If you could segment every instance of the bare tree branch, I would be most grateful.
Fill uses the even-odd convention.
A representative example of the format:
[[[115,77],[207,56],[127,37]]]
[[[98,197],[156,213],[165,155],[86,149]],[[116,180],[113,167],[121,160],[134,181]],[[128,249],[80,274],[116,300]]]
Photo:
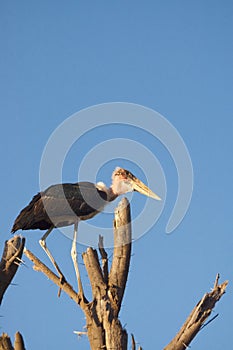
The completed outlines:
[[[136,343],[134,337],[133,333],[132,335],[131,333],[132,346],[132,350],[136,350]]]
[[[9,336],[5,333],[4,332],[0,338],[0,350],[26,350],[24,344],[23,338],[21,334],[18,331],[15,335],[15,338],[14,347],[13,347]]]
[[[31,260],[34,264],[34,270],[42,272],[44,274],[68,295],[72,299],[78,304],[80,304],[81,300],[81,299],[78,293],[76,293],[70,284],[66,282],[61,282],[61,278],[56,275],[44,264],[31,252],[27,249],[25,247],[24,252],[24,253],[30,261]]]
[[[0,337],[0,350],[14,350],[14,349],[11,342],[10,337],[5,333],[3,333]]]
[[[5,242],[5,245],[2,257],[0,264],[0,304],[1,304],[3,297],[3,296],[5,292],[12,280],[20,264],[24,246],[25,242],[25,239],[20,237],[21,236],[14,236],[9,240]]]
[[[104,248],[103,240],[103,236],[100,235],[99,238],[99,244],[98,244],[100,255],[101,253],[102,263],[102,268],[103,278],[105,283],[108,284],[108,257],[107,253]]]
[[[109,276],[109,285],[112,297],[115,304],[115,310],[118,315],[120,308],[123,297],[128,276],[130,260],[131,256],[131,239],[132,241],[131,223],[130,208],[129,203],[125,197],[119,204],[115,211],[114,230],[114,248],[113,259],[111,268]]]
[[[213,290],[210,292],[205,294],[192,311],[183,325],[180,330],[175,337],[163,350],[186,350],[189,345],[198,332],[203,328],[204,323],[211,313],[216,303],[222,296],[225,292],[226,286],[227,288],[228,280],[219,285],[218,283],[219,277],[218,273],[215,281]]]
[[[87,251],[82,254],[83,260],[88,274],[90,281],[92,287],[93,297],[96,297],[95,292],[97,291],[99,295],[99,290],[103,290],[104,294],[107,287],[104,281],[102,271],[99,262],[98,255],[95,249],[89,247],[88,249],[87,247]]]
[[[17,332],[15,335],[14,350],[26,350],[25,347],[23,338],[21,334],[19,333],[21,332]]]
[[[134,336],[135,335],[131,334],[132,346],[132,350],[136,350],[136,342],[135,341]],[[139,345],[138,350],[142,350],[142,347],[140,346]]]
[[[61,282],[60,278],[55,274],[28,250],[24,249],[25,255],[35,264],[34,269],[42,272],[65,292],[80,306],[84,313],[86,318],[87,333],[92,350],[100,349],[109,350],[127,350],[128,335],[126,331],[122,326],[118,316],[120,310],[128,276],[131,254],[131,225],[130,208],[128,200],[123,198],[119,204],[115,211],[114,228],[114,245],[113,258],[110,272],[108,272],[108,255],[104,248],[103,237],[99,237],[99,251],[102,262],[102,269],[99,259],[97,251],[89,247],[82,255],[92,289],[92,301],[88,301],[84,296],[83,289],[76,293],[70,284],[66,282]],[[225,292],[228,280],[219,285],[219,274],[217,274],[213,289],[210,293],[206,293],[192,311],[182,327],[175,337],[163,350],[186,350],[192,340],[203,327],[215,318],[205,323],[212,311],[216,303],[222,296]],[[132,349],[136,350],[136,343],[132,334]],[[137,350],[142,350],[140,345]],[[20,348],[16,350],[25,350]]]
[[[123,198],[119,204],[115,211],[114,232],[114,241],[117,246],[114,246],[113,263],[111,268],[111,272],[108,276],[107,258],[107,254],[103,247],[103,242],[100,237],[99,248],[102,259],[103,268],[101,269],[98,257],[96,250],[89,248],[83,255],[83,259],[90,281],[92,288],[93,301],[90,304],[89,310],[91,314],[84,310],[86,317],[89,322],[87,322],[88,336],[90,341],[91,349],[96,350],[101,346],[106,349],[127,350],[127,332],[123,329],[118,317],[120,307],[124,292],[129,269],[131,246],[130,208],[127,199]],[[100,341],[97,345],[95,333],[99,333]]]
[[[97,251],[89,246],[82,256],[89,278],[91,284],[93,301],[89,302],[86,298],[83,298],[83,292],[76,293],[68,282],[61,282],[60,278],[56,275],[45,265],[27,249],[24,249],[24,253],[34,264],[34,269],[43,273],[52,281],[71,297],[81,308],[85,314],[87,325],[87,332],[90,344],[92,350],[100,349],[111,350],[127,350],[127,333],[119,321],[118,316],[124,292],[127,279],[131,254],[131,235],[130,212],[129,202],[124,198],[117,207],[115,212],[114,231],[114,241],[117,247],[114,247],[113,262],[110,275],[108,272],[108,257],[103,245],[103,239],[100,238],[99,245],[99,249],[102,259],[103,268],[101,268]]]

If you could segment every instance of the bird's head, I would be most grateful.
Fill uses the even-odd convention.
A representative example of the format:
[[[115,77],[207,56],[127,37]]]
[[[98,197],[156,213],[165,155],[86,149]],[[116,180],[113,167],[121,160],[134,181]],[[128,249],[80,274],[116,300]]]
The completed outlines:
[[[125,193],[130,192],[136,191],[149,197],[153,198],[157,200],[161,200],[161,199],[158,195],[153,192],[142,182],[137,178],[129,171],[122,168],[117,167],[114,171],[112,175],[112,184],[111,188],[113,192],[117,195],[120,195]]]

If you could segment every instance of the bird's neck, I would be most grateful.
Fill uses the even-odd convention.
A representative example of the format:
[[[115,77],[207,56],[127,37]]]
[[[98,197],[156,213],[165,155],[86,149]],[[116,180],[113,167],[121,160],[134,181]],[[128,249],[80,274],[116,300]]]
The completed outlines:
[[[113,199],[114,199],[118,196],[132,191],[132,187],[131,186],[127,181],[123,181],[119,179],[115,178],[111,186],[110,185],[110,189],[112,193]]]
[[[107,195],[107,201],[110,202],[114,200],[116,197],[117,199],[118,193],[117,195],[116,191],[112,185],[110,188],[106,188],[108,187],[102,182],[98,182],[96,185],[96,188],[101,191],[105,192]]]
[[[112,186],[108,189],[108,194],[107,192],[108,197],[108,201],[110,202],[114,200],[118,197],[118,194],[114,192],[114,190]]]

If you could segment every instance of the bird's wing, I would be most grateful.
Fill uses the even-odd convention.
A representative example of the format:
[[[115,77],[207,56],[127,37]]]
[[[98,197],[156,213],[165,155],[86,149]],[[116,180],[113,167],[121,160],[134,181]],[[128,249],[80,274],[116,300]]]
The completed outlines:
[[[76,217],[83,219],[87,219],[93,216],[97,213],[102,210],[106,203],[107,198],[107,194],[103,191],[98,190],[94,184],[87,182],[80,182],[82,183],[70,184],[60,184],[51,186],[46,190],[35,195],[31,201],[20,213],[16,219],[13,226],[12,231],[13,233],[19,229],[47,229],[54,225],[58,226],[71,224],[71,223],[76,221]]]
[[[43,196],[43,192],[42,192],[35,195],[27,206],[21,210],[21,211],[15,220],[11,232],[14,232],[20,229],[34,229],[39,228],[44,229],[48,229],[52,224],[45,211],[41,200],[41,196]]]
[[[102,210],[106,203],[107,198],[107,194],[103,191],[98,190],[94,184],[87,182],[79,182],[81,183],[71,184],[54,185],[50,187],[45,191],[41,197],[42,202],[44,207],[46,211],[50,217],[64,216],[66,215],[71,216],[75,213],[78,217],[87,216],[92,213],[97,212]],[[42,205],[38,203],[38,208],[34,209],[39,211],[41,210],[40,205]]]

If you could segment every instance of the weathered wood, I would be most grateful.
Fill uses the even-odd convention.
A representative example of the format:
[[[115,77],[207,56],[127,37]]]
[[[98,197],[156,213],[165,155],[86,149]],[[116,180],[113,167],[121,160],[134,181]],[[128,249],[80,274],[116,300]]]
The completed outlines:
[[[132,350],[136,350],[136,343],[134,337],[133,333],[132,335],[131,333],[132,348]],[[139,345],[138,350],[142,350],[142,347],[140,346]]]
[[[99,290],[101,290],[104,294],[107,287],[105,282],[104,281],[103,276],[98,257],[97,251],[95,249],[88,247],[86,253],[85,251],[82,255],[85,266],[89,277],[92,289],[92,294],[94,299],[99,294]]]
[[[25,248],[24,253],[30,261],[31,260],[34,264],[34,270],[42,272],[44,274],[62,290],[72,299],[78,304],[80,304],[82,299],[79,294],[75,292],[71,285],[67,282],[61,282],[61,278],[56,275],[44,264],[35,256],[32,252]]]
[[[128,335],[125,329],[123,329],[118,317],[124,293],[129,270],[131,254],[131,244],[132,236],[131,225],[130,206],[127,199],[123,198],[115,210],[114,229],[114,248],[112,264],[108,279],[108,294],[109,301],[106,306],[106,311],[103,317],[103,323],[105,331],[106,341],[106,348],[109,349],[126,350],[127,348]]]
[[[99,244],[98,244],[100,255],[101,253],[102,264],[102,268],[103,278],[105,283],[108,284],[108,273],[109,275],[108,266],[108,256],[106,250],[104,248],[103,236],[99,236]]]
[[[132,350],[136,350],[136,344],[133,334],[131,334],[132,348]]]
[[[0,350],[14,350],[14,349],[11,342],[10,337],[5,333],[3,333],[0,337]]]
[[[25,347],[23,338],[21,334],[19,333],[21,332],[17,332],[15,335],[14,350],[26,350]]]
[[[103,247],[103,244],[100,239],[99,247],[102,259],[104,259],[105,266],[101,269],[96,250],[89,248],[83,255],[83,260],[91,283],[93,300],[88,309],[88,315],[84,307],[84,312],[88,321],[87,324],[88,336],[92,350],[103,348],[107,350],[113,349],[118,350],[126,350],[128,337],[119,320],[118,315],[124,292],[128,274],[131,254],[131,235],[130,212],[130,207],[128,201],[124,198],[115,210],[114,231],[114,246],[113,261],[110,274],[106,277],[107,271],[106,263],[107,259],[107,254]],[[96,334],[99,334],[99,343],[97,344]]]
[[[35,264],[34,268],[43,273],[56,284],[74,300],[82,309],[86,317],[87,333],[92,350],[127,350],[128,335],[118,318],[125,290],[128,275],[131,256],[131,242],[132,238],[131,228],[130,207],[129,202],[124,197],[119,204],[115,211],[114,228],[114,246],[112,263],[110,273],[108,270],[108,255],[104,248],[102,236],[99,239],[99,251],[102,262],[102,267],[96,250],[90,247],[82,255],[91,285],[92,293],[92,301],[88,302],[81,287],[77,294],[66,281],[62,283],[59,277],[50,270],[38,259],[29,251],[25,249],[25,255]],[[175,337],[163,350],[186,350],[192,340],[196,335],[204,326],[216,303],[226,291],[227,281],[219,285],[219,275],[217,275],[213,290],[209,293],[206,293],[193,310]],[[132,335],[132,349],[136,349],[136,343]],[[79,287],[81,284],[81,278],[79,274]],[[141,345],[137,350],[142,350]]]
[[[127,346],[128,338],[127,332],[122,326],[118,318],[114,317],[112,318],[110,314],[109,315],[110,317],[108,318],[108,313],[105,313],[103,323],[105,331],[105,335],[106,349],[109,350],[113,349],[120,350],[127,350]]]
[[[226,287],[228,283],[228,280],[219,285],[218,283],[219,275],[217,275],[214,285],[214,287],[212,291],[208,293],[207,292],[194,308],[183,325],[180,330],[174,338],[163,350],[186,350],[189,345],[193,339],[197,334],[203,326],[206,320],[210,315],[216,303],[222,296],[225,292]]]
[[[5,242],[4,250],[0,264],[0,304],[1,304],[3,297],[4,294],[6,290],[10,284],[14,276],[15,275],[20,264],[24,246],[25,242],[25,239],[20,237],[21,236],[14,236],[9,240]]]
[[[87,325],[87,332],[90,344],[92,350],[102,349],[107,350],[127,350],[127,333],[119,321],[118,316],[126,284],[129,268],[131,253],[131,239],[130,208],[128,200],[124,198],[119,204],[115,211],[114,230],[114,245],[113,261],[110,274],[108,271],[108,257],[103,245],[103,240],[99,240],[99,249],[103,264],[101,268],[97,251],[89,247],[82,255],[92,289],[92,300],[90,303],[86,298],[82,289],[77,294],[67,281],[61,282],[60,278],[56,275],[45,265],[27,249],[24,249],[24,253],[34,264],[34,269],[43,273],[56,284],[74,300],[81,308],[85,314]]]
[[[119,204],[115,211],[114,230],[114,250],[112,264],[109,276],[109,286],[111,294],[112,299],[114,302],[114,306],[116,315],[119,313],[123,297],[128,276],[131,253],[131,239],[132,241],[131,222],[130,209],[129,204],[126,198],[123,198]]]

